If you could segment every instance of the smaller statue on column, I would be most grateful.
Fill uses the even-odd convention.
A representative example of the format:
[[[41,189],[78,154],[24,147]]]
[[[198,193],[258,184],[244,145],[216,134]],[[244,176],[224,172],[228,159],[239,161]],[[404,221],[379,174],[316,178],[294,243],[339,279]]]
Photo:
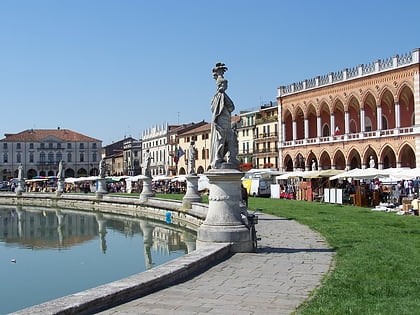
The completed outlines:
[[[195,159],[197,152],[196,148],[194,146],[195,142],[193,141],[191,141],[188,154],[188,174],[196,174],[195,169]]]

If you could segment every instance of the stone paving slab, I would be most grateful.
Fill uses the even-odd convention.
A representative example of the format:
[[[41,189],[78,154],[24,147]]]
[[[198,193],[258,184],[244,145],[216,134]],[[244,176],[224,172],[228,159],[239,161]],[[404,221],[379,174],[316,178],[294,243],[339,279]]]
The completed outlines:
[[[265,214],[258,214],[260,220],[257,226],[257,234],[261,239],[257,253],[238,253],[188,281],[173,286],[102,312],[100,314],[116,315],[125,314],[235,314],[262,314],[266,315],[275,314],[290,314],[309,297],[310,292],[320,285],[322,277],[329,271],[332,262],[333,252],[320,235],[307,227],[292,220],[284,219]]]

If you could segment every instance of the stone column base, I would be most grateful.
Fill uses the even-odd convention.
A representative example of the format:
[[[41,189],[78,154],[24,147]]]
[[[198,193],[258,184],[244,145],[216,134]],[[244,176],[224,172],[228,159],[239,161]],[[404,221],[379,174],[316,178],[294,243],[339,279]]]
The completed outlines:
[[[191,174],[186,177],[187,184],[187,188],[186,193],[182,200],[182,208],[187,209],[191,209],[192,205],[190,204],[193,202],[202,202],[202,198],[198,192],[198,177],[197,175],[193,175]]]
[[[205,174],[209,179],[210,186],[209,205],[207,216],[203,224],[199,227],[197,237],[197,248],[207,243],[228,243],[232,244],[232,252],[253,252],[253,247],[249,230],[244,223],[241,214],[241,178],[244,174],[233,168],[226,167],[226,168],[211,170]]]
[[[154,195],[153,191],[152,190],[152,179],[150,178],[146,178],[144,179],[143,180],[143,188],[141,193],[140,194],[140,201],[142,202],[146,202],[149,197],[153,197]]]

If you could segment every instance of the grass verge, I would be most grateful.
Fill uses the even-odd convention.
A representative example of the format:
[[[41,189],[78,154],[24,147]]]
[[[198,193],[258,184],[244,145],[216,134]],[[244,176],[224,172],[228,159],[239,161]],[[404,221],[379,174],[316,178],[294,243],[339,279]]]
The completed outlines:
[[[379,212],[364,208],[302,201],[250,198],[249,203],[251,209],[260,208],[265,212],[278,216],[293,219],[317,231],[324,236],[329,244],[336,252],[336,266],[330,275],[326,277],[321,288],[317,291],[314,297],[300,310],[302,314],[420,314],[420,218],[412,216],[399,216],[394,213]]]

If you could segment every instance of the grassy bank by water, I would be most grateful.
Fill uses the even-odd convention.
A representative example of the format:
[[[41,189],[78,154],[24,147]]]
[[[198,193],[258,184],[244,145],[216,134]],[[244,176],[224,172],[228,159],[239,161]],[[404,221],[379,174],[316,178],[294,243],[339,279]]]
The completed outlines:
[[[302,314],[420,314],[420,217],[408,216],[400,216],[393,213],[376,212],[369,209],[350,206],[344,206],[321,203],[289,200],[282,200],[258,198],[249,198],[249,209],[261,208],[263,212],[282,217],[293,219],[308,226],[322,234],[336,253],[335,257],[336,261],[335,269],[325,278],[322,287],[316,292],[314,297],[300,310]],[[176,199],[183,198],[176,195],[158,195],[164,198],[170,196]]]

